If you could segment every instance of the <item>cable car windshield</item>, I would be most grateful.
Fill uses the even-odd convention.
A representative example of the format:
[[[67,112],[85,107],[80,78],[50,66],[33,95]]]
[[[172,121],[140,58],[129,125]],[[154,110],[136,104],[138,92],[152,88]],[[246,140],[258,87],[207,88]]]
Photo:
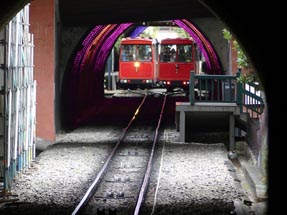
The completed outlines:
[[[122,45],[121,48],[121,60],[124,61],[151,61],[152,59],[152,50],[151,45]]]

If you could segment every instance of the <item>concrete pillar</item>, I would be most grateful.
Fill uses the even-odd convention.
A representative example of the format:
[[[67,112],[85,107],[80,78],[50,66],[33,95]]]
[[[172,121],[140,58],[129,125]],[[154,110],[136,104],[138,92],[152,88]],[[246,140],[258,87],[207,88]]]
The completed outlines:
[[[185,142],[185,111],[180,111],[180,115],[179,126],[180,133],[179,140],[181,142]]]
[[[34,78],[37,82],[36,115],[36,136],[47,141],[55,141],[56,132],[55,131],[55,116],[54,111],[55,107],[54,103],[55,99],[55,75],[54,77],[55,69],[55,4],[54,0],[33,0],[30,4],[30,30],[34,35],[34,74]]]

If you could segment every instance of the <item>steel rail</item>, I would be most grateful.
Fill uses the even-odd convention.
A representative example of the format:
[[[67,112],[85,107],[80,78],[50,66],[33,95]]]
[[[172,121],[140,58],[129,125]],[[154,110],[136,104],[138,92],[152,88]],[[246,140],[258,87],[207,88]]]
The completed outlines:
[[[72,213],[72,215],[76,215],[80,214],[93,195],[99,183],[105,172],[116,152],[120,144],[121,143],[125,136],[127,131],[138,114],[148,95],[146,94],[142,100],[140,104],[136,110],[132,118],[125,129],[124,130],[120,138],[109,156],[98,174],[96,178],[83,197],[80,202]]]
[[[160,126],[163,114],[167,96],[166,94],[164,97],[164,100],[162,106],[160,115],[156,129],[154,138],[153,143],[152,149],[150,155],[148,163],[146,170],[145,176],[141,187],[135,208],[134,213],[134,215],[138,215],[140,211],[141,206],[144,199],[145,194],[148,186],[151,172],[152,167],[152,163],[154,155],[154,152],[158,137],[158,133]]]

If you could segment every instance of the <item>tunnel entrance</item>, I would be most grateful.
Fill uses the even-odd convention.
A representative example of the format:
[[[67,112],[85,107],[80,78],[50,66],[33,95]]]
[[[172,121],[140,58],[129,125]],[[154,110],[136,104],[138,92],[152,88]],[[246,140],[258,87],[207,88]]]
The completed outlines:
[[[131,36],[135,37],[142,32],[143,27],[136,23],[126,23],[124,24],[114,24],[97,26],[92,29],[83,40],[77,51],[75,51],[71,57],[71,64],[67,67],[64,75],[62,95],[63,106],[62,107],[64,126],[69,127],[76,127],[88,121],[97,120],[100,115],[101,119],[109,109],[111,116],[114,111],[119,116],[125,116],[125,113],[120,111],[126,108],[120,108],[120,103],[113,103],[110,99],[105,97],[105,71],[108,57],[109,57],[118,39],[124,36]],[[218,74],[222,74],[221,64],[214,49],[211,44],[193,24],[187,20],[172,20],[173,25],[177,26],[182,29],[196,42],[197,46],[205,60],[208,69],[206,73]],[[185,101],[186,97],[181,99]],[[174,103],[171,109],[174,109]]]

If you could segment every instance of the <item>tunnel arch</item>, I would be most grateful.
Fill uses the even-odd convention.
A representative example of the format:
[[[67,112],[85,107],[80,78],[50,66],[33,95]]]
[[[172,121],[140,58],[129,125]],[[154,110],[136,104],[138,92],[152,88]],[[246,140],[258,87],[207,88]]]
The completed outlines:
[[[135,24],[133,23],[125,23],[123,24],[119,24],[99,25],[93,28],[81,42],[81,46],[73,53],[71,66],[66,70],[65,74],[63,94],[63,109],[65,126],[72,127],[76,127],[86,120],[87,118],[91,118],[98,113],[97,107],[99,103],[105,101],[104,94],[104,87],[103,85],[105,64],[110,52],[118,38],[129,28]],[[222,74],[221,64],[213,47],[206,37],[196,28],[196,26],[186,19],[172,20],[178,26],[184,29],[196,42],[200,51],[204,55],[207,65],[207,73],[212,74]]]
[[[279,140],[283,133],[280,129],[278,131],[277,113],[280,113],[280,120],[282,117],[282,106],[279,101],[274,101],[278,92],[282,92],[283,81],[284,79],[274,75],[274,66],[277,70],[279,63],[274,65],[273,61],[269,59],[270,55],[261,54],[266,52],[273,53],[278,53],[283,47],[279,45],[271,46],[273,45],[262,46],[262,35],[265,35],[265,38],[271,38],[271,31],[266,30],[265,20],[267,20],[271,23],[278,23],[280,19],[279,16],[282,13],[277,13],[271,16],[267,16],[272,9],[279,12],[282,6],[274,3],[268,4],[263,3],[255,4],[249,4],[249,2],[240,3],[235,6],[228,1],[222,1],[200,0],[199,2],[206,6],[217,18],[224,22],[224,23],[236,37],[242,47],[253,65],[261,81],[266,94],[266,101],[268,105],[268,125],[273,125],[275,129],[268,130],[268,140]],[[30,1],[25,0],[19,0],[17,5],[14,1],[9,1],[1,8],[3,12],[1,18],[0,28],[7,24],[9,18],[13,17],[21,6],[20,3],[23,5]],[[183,4],[187,8],[192,6],[192,0]],[[280,34],[283,28],[276,28],[277,35]],[[271,205],[276,204],[278,202],[273,200]],[[271,175],[274,181],[274,171]],[[273,159],[272,166],[276,166]],[[6,7],[8,4],[13,6]],[[38,124],[37,129],[41,128]],[[121,19],[116,16],[115,15],[116,19]],[[109,9],[112,5],[108,5]],[[276,62],[278,56],[276,54]],[[272,151],[274,154],[274,146]],[[106,16],[103,20],[107,19]]]

